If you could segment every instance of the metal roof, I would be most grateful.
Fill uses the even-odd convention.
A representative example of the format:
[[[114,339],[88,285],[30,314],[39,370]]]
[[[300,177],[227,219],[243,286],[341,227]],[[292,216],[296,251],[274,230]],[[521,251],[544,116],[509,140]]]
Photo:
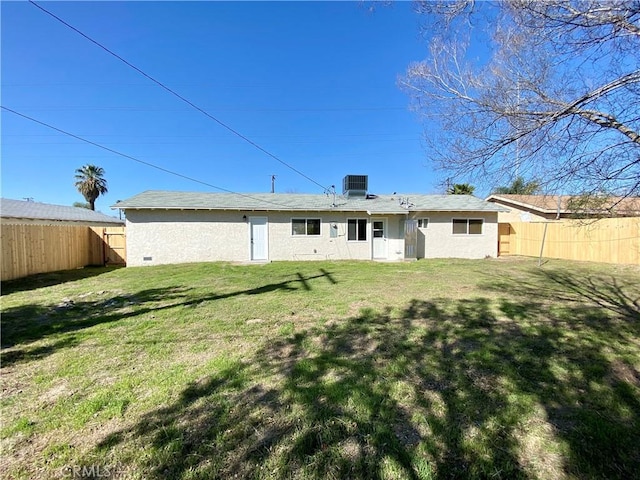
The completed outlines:
[[[123,225],[124,221],[89,209],[27,201],[8,199],[2,198],[0,201],[0,215],[3,220],[9,219],[14,220],[32,220],[52,222],[66,222],[99,225],[106,224]]]
[[[181,210],[225,210],[254,211],[326,211],[359,212],[371,214],[405,214],[409,212],[426,211],[468,212],[505,212],[510,210],[497,204],[488,202],[476,197],[467,195],[430,195],[416,194],[372,195],[365,197],[351,197],[336,195],[269,193],[242,194],[238,193],[215,193],[160,191],[146,191],[116,204],[111,207],[127,210],[154,209]]]

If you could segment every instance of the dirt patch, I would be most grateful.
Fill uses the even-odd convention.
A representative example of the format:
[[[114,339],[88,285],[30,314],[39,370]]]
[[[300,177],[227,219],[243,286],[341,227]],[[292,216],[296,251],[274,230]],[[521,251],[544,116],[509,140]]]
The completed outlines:
[[[609,377],[610,383],[619,382],[627,383],[640,388],[640,373],[634,368],[626,363],[619,360],[614,360],[611,364],[610,375]]]
[[[39,395],[39,399],[42,404],[55,404],[61,397],[70,395],[73,393],[70,389],[66,381],[60,381],[54,385],[47,391]]]
[[[514,437],[519,441],[518,458],[520,464],[526,472],[531,472],[535,478],[556,479],[564,478],[564,464],[562,456],[556,448],[550,448],[551,444],[556,443],[555,436],[556,429],[550,424],[541,418],[532,418],[524,424],[514,433]],[[545,415],[542,411],[538,415]]]
[[[362,310],[370,307],[372,306],[368,303],[364,301],[355,301],[357,302],[352,302],[349,306],[347,314],[348,317],[355,317],[359,316],[362,312]]]
[[[363,455],[363,451],[361,446],[355,437],[350,437],[338,444],[338,447],[344,458],[348,459],[349,461],[354,462],[358,461]]]

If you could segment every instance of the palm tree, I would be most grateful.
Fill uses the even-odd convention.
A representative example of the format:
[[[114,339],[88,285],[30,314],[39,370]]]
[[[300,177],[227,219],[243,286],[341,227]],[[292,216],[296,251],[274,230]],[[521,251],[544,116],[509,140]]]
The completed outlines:
[[[89,204],[91,210],[95,210],[95,202],[100,194],[104,194],[108,192],[107,186],[107,182],[103,177],[105,172],[103,168],[93,165],[87,164],[80,168],[76,169],[76,173],[75,177],[76,181],[75,185],[78,190],[84,197]]]
[[[454,184],[450,186],[447,190],[447,194],[452,195],[473,195],[475,187],[467,183],[462,184]]]

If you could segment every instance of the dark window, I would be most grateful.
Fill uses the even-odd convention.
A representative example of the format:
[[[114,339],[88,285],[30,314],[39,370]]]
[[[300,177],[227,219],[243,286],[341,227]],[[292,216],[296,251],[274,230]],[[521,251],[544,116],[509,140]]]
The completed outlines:
[[[292,219],[292,235],[305,235],[306,233],[306,220],[304,219]]]
[[[320,235],[320,219],[292,219],[292,235],[296,236],[301,235]]]
[[[483,219],[453,219],[453,226],[452,230],[453,234],[470,235],[478,235],[482,234],[483,224]]]
[[[482,234],[483,222],[483,220],[479,219],[470,219],[469,222],[469,234]]]
[[[307,235],[320,235],[320,219],[307,219]]]
[[[367,241],[367,219],[348,219],[347,223],[348,241]]]

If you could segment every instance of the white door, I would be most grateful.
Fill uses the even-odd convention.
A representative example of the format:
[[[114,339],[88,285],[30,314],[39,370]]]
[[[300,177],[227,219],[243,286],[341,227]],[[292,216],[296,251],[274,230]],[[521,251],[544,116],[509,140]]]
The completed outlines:
[[[268,260],[268,242],[267,219],[266,217],[249,217],[250,229],[250,242],[251,260]]]
[[[373,259],[387,259],[387,248],[388,243],[386,233],[386,219],[373,219],[372,223],[372,227]]]

